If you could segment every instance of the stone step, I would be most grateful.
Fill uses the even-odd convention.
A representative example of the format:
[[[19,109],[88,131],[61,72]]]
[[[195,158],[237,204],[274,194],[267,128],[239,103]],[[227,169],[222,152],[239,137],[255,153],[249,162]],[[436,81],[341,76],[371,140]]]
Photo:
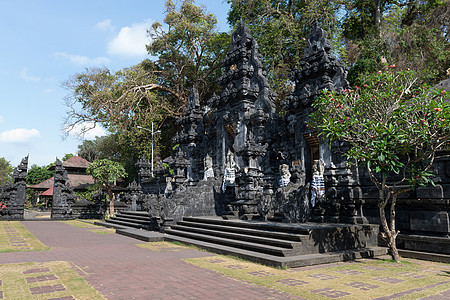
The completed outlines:
[[[306,238],[309,237],[305,235],[289,233],[264,230],[248,228],[220,225],[214,224],[185,221],[184,220],[176,223],[179,225],[193,227],[202,228],[219,231],[239,233],[248,235],[265,237],[274,239],[278,239],[287,241],[300,242],[302,238]]]
[[[124,229],[129,228],[129,227],[122,225],[107,222],[97,221],[93,223],[95,224],[93,225],[103,226],[109,228],[113,228],[117,230],[118,229]]]
[[[211,252],[222,254],[231,255],[254,262],[270,266],[282,268],[291,268],[322,264],[365,258],[372,258],[378,256],[384,255],[387,253],[387,249],[382,247],[375,247],[344,251],[315,254],[299,255],[283,257],[249,250],[232,247],[228,246],[179,236],[175,236],[170,234],[165,234],[165,241],[174,241],[183,243],[189,245],[193,245]]]
[[[117,220],[110,218],[112,219],[105,220],[106,223],[116,224],[121,225],[125,227],[132,227],[137,228],[148,229],[149,227],[149,225],[145,225],[137,224],[132,222]]]
[[[126,236],[140,240],[147,242],[151,242],[164,241],[164,234],[154,231],[149,231],[140,229],[132,228],[126,228],[122,229],[117,229],[115,233]]]
[[[301,242],[286,241],[286,240],[264,237],[260,235],[254,235],[248,234],[241,232],[231,232],[216,230],[201,228],[190,226],[178,225],[180,222],[176,225],[171,226],[171,229],[207,235],[229,239],[235,240],[239,240],[258,244],[274,246],[282,248],[291,249],[299,249],[301,246]]]
[[[120,214],[133,215],[133,216],[146,217],[150,217],[147,211],[121,211]]]
[[[150,219],[148,220],[144,220],[128,217],[121,216],[117,216],[115,217],[111,217],[111,220],[116,220],[133,223],[142,225],[147,226],[150,224]]]
[[[171,236],[178,236],[186,238],[193,240],[196,240],[223,245],[230,247],[234,247],[240,249],[250,250],[250,251],[263,253],[276,256],[291,256],[297,253],[293,250],[274,246],[264,245],[259,244],[240,240],[236,240],[225,238],[196,233],[177,230],[169,228],[165,230],[165,233]]]
[[[270,231],[290,233],[297,234],[309,235],[313,227],[312,225],[298,224],[293,224],[274,222],[268,222],[249,220],[225,220],[221,218],[211,217],[184,217],[183,220],[192,222],[213,224],[229,226],[236,227],[256,229]]]
[[[116,217],[120,217],[124,218],[140,220],[149,222],[151,219],[151,217],[147,215],[148,216],[145,216],[129,214],[118,213],[117,215],[116,213]]]

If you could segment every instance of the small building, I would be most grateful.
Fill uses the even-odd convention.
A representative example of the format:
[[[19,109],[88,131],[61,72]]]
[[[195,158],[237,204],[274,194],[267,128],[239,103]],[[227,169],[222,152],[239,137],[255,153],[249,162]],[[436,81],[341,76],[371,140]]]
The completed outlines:
[[[71,186],[75,192],[85,192],[88,188],[94,184],[94,180],[91,176],[86,173],[87,168],[89,167],[91,163],[81,157],[77,156],[73,156],[73,157],[61,163],[67,172],[68,176],[68,180]],[[54,177],[51,178],[34,185],[32,185],[26,187],[35,190],[39,192],[38,196],[41,197],[52,198],[53,196]],[[47,169],[53,172],[55,169],[55,165],[53,165]]]

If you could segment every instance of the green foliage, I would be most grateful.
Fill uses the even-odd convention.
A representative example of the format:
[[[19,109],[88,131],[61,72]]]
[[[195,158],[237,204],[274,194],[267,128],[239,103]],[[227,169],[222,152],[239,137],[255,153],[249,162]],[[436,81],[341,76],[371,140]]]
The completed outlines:
[[[151,128],[151,123],[155,123],[155,130],[162,130],[161,134],[156,135],[154,141],[155,152],[164,158],[171,153],[172,144],[171,140],[177,130],[176,117],[184,112],[191,87],[196,87],[202,100],[208,99],[219,90],[216,80],[220,74],[220,64],[229,45],[229,34],[217,33],[215,16],[209,13],[203,8],[194,5],[193,1],[185,0],[178,8],[171,0],[166,3],[166,27],[156,22],[148,31],[152,41],[147,47],[150,54],[157,57],[154,61],[146,60],[135,66],[113,73],[105,68],[88,69],[83,73],[77,74],[63,85],[70,91],[65,103],[69,108],[66,124],[66,131],[72,130],[80,125],[88,123],[93,125],[99,123],[110,132],[111,136],[97,139],[91,143],[86,141],[80,146],[81,156],[91,161],[100,158],[107,158],[122,163],[130,174],[135,174],[134,167],[135,161],[143,156],[151,157],[151,134],[136,127]]]
[[[53,176],[53,172],[49,171],[46,167],[40,167],[35,164],[33,164],[27,173],[26,184],[31,185],[37,184],[50,178]]]
[[[98,159],[91,163],[91,165],[86,169],[87,174],[92,176],[96,182],[101,183],[99,184],[111,186],[115,181],[117,179],[121,177],[126,177],[127,175],[126,171],[120,163],[116,162],[106,159]]]
[[[450,96],[444,91],[432,91],[425,85],[417,85],[417,73],[410,71],[394,71],[396,65],[392,65],[388,71],[381,71],[369,77],[364,86],[340,93],[325,91],[313,105],[315,110],[312,114],[312,122],[320,131],[320,136],[330,141],[341,141],[347,143],[348,149],[344,154],[349,161],[353,161],[367,170],[371,180],[381,192],[378,204],[383,231],[382,235],[386,240],[394,260],[399,261],[400,257],[396,245],[397,230],[395,224],[395,206],[398,195],[429,183],[433,184],[431,168],[437,152],[443,150],[450,150]],[[385,209],[390,202],[390,210],[389,225]]]
[[[76,198],[79,199],[84,199],[88,201],[94,201],[93,197],[96,192],[98,191],[98,187],[97,184],[96,184],[88,187],[86,191],[82,192],[79,192],[75,191]]]
[[[73,155],[75,154],[70,153],[66,153],[62,159],[62,161],[65,161],[75,156]]]
[[[350,148],[346,155],[349,160],[354,160],[365,166],[376,181],[381,182],[380,177],[387,178],[393,174],[399,174],[401,179],[396,184],[407,184],[412,187],[429,183],[432,175],[429,171],[429,167],[434,159],[436,152],[449,147],[450,133],[450,106],[449,97],[445,91],[435,91],[431,92],[427,86],[417,84],[417,74],[412,71],[394,71],[395,67],[391,66],[388,71],[380,72],[370,78],[364,85],[340,94],[326,90],[314,104],[315,111],[312,116],[313,123],[318,127],[321,136],[330,141],[342,141],[347,142]]]
[[[217,22],[216,17],[212,14],[207,12],[205,8],[194,5],[194,0],[183,0],[178,8],[173,1],[169,0],[166,3],[166,9],[164,21],[167,25],[167,31],[161,23],[155,22],[148,31],[151,41],[147,47],[149,54],[156,56],[157,60],[153,62],[147,61],[146,67],[149,72],[156,72],[159,83],[165,87],[159,90],[161,96],[164,96],[181,105],[180,110],[184,110],[191,87],[195,87],[199,93],[200,99],[205,100],[210,98],[214,92],[219,92],[219,87],[216,82],[220,74],[221,63],[229,46],[230,38],[227,33],[218,33],[216,28]]]
[[[111,216],[115,216],[114,209],[114,194],[112,190],[113,186],[118,178],[128,176],[125,170],[121,164],[107,159],[98,159],[93,161],[89,167],[87,168],[86,172],[93,177],[97,184],[101,186],[107,194],[109,199],[109,212]]]
[[[12,176],[14,168],[11,165],[9,161],[8,161],[3,157],[1,157],[0,160],[0,186],[4,185],[12,180]]]
[[[379,1],[358,0],[349,2],[346,6],[346,12],[343,23],[343,35],[346,40],[348,50],[347,57],[350,65],[349,78],[350,84],[360,85],[364,78],[384,68],[387,60],[404,69],[409,68],[417,72],[419,81],[433,84],[447,77],[446,71],[450,66],[449,24],[450,20],[450,1]],[[376,22],[375,11],[377,2],[380,10],[379,22]]]

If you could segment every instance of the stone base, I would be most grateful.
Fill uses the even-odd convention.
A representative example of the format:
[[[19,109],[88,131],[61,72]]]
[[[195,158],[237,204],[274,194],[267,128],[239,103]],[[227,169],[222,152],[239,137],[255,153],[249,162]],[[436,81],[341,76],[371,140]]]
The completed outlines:
[[[413,235],[399,234],[397,238],[397,242],[398,248],[409,250],[437,253],[443,254],[450,255],[450,237],[446,236],[439,237],[437,236]]]

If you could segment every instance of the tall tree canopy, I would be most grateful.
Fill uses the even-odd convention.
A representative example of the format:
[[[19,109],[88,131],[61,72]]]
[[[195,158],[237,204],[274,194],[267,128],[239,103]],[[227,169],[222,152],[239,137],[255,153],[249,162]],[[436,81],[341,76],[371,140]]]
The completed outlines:
[[[13,170],[14,169],[11,165],[9,161],[8,161],[3,157],[1,157],[0,160],[0,186],[4,185],[9,182],[10,182],[12,178]]]
[[[161,129],[161,134],[155,137],[156,149],[167,155],[172,148],[171,139],[176,131],[175,118],[184,111],[191,88],[196,87],[203,100],[207,100],[218,88],[216,80],[220,73],[221,61],[225,54],[229,44],[229,35],[217,32],[215,16],[209,13],[203,8],[194,5],[192,0],[184,0],[178,8],[171,0],[166,2],[166,11],[165,26],[155,22],[148,31],[150,39],[147,49],[151,55],[155,56],[156,60],[146,60],[137,65],[114,73],[105,68],[91,68],[63,83],[69,92],[66,103],[69,109],[65,125],[66,131],[82,128],[82,134],[97,124],[102,124],[113,136],[114,141],[107,143],[122,152],[113,158],[125,164],[124,157],[134,158],[144,156],[151,157],[151,136],[149,132],[138,130],[137,126],[151,128],[155,122],[155,130]]]
[[[448,34],[450,19],[450,1],[431,0],[427,1],[417,0],[383,1],[354,0],[345,2],[345,14],[343,20],[343,39],[346,43],[348,63],[351,67],[349,74],[350,83],[359,85],[365,80],[365,76],[376,72],[389,64],[394,64],[402,68],[409,68],[418,72],[419,80],[429,83],[434,83],[447,77],[446,71],[450,66],[450,42]]]

